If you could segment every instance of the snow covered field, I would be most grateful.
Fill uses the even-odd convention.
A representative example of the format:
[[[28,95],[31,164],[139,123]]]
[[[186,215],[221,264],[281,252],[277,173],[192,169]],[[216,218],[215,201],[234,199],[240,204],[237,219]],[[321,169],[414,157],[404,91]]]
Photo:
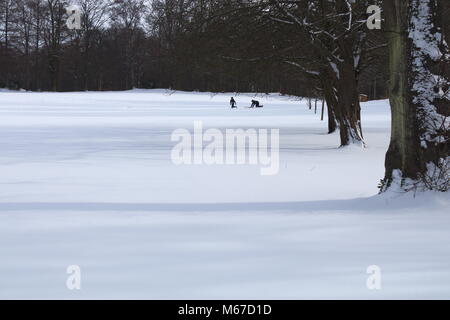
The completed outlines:
[[[427,194],[416,198],[399,194],[377,196],[377,183],[384,175],[384,158],[389,140],[390,113],[387,101],[363,103],[363,127],[368,148],[353,147],[338,149],[338,135],[327,135],[326,123],[306,107],[306,102],[273,95],[268,98],[259,98],[266,108],[260,110],[245,109],[251,98],[245,95],[237,96],[239,110],[230,110],[228,106],[229,95],[182,93],[169,94],[161,90],[135,90],[128,92],[106,93],[46,93],[0,92],[0,298],[65,299],[135,298],[140,299],[214,299],[219,298],[254,299],[353,298],[363,299],[400,298],[450,298],[450,219],[448,194]],[[259,166],[175,166],[169,157],[175,143],[169,139],[174,129],[183,128],[192,130],[194,121],[202,121],[206,128],[280,128],[280,172],[273,176],[260,176]],[[66,267],[79,264],[82,271],[82,290],[73,292],[66,288]],[[366,268],[375,264],[382,269],[382,290],[368,290]]]

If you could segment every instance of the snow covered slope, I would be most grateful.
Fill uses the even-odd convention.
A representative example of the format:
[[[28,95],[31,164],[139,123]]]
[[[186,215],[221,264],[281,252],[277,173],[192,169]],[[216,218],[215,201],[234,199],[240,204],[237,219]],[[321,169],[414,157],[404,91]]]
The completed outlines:
[[[130,92],[100,93],[46,93],[0,92],[0,298],[54,298],[73,299],[84,298],[193,299],[220,298],[289,299],[314,298],[450,298],[450,222],[448,194],[427,194],[416,198],[399,194],[377,196],[377,184],[384,174],[384,158],[389,140],[390,114],[387,100],[363,104],[363,128],[368,148],[338,148],[338,135],[327,135],[326,123],[306,107],[305,102],[274,95],[258,98],[265,105],[265,109],[253,110],[245,108],[250,105],[251,95],[236,96],[239,109],[229,110],[229,94],[169,93],[163,90],[135,90]],[[169,139],[174,129],[183,128],[192,130],[194,121],[203,121],[205,128],[280,128],[280,173],[273,176],[261,176],[257,166],[175,166],[169,157],[175,143]],[[71,291],[66,288],[66,267],[79,264],[82,271],[82,291]],[[368,290],[366,268],[375,264],[382,269],[382,290]]]

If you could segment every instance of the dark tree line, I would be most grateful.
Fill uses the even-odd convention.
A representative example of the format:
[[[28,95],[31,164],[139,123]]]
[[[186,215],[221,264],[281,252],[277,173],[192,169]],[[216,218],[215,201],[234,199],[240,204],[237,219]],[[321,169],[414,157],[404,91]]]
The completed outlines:
[[[316,57],[318,44],[299,25],[295,28],[278,23],[265,10],[269,5],[274,15],[284,15],[283,11],[266,1],[216,0],[79,0],[75,1],[57,0],[0,0],[0,86],[16,89],[64,91],[93,90],[123,90],[135,87],[146,88],[171,88],[180,90],[281,92],[288,94],[323,96],[323,86],[308,74],[295,69],[296,57],[292,57],[290,66],[282,58],[298,49],[304,57]],[[367,80],[360,87],[360,91],[367,94],[372,98],[386,97],[386,72],[376,67],[365,73]],[[82,10],[81,30],[69,30],[66,25],[68,17],[66,7],[75,2]],[[292,40],[297,46],[286,48]],[[329,6],[321,12],[334,9]],[[378,86],[374,81],[378,77]]]

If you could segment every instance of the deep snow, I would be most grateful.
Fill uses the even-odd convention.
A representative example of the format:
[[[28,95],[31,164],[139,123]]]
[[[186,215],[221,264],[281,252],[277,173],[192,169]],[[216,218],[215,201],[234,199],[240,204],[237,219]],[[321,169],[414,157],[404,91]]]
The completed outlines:
[[[163,90],[135,90],[130,92],[100,93],[50,93],[0,92],[0,298],[63,298],[213,299],[218,298],[290,299],[311,298],[450,298],[450,222],[448,194],[430,194],[418,196],[395,194],[377,196],[377,183],[383,177],[385,153],[389,142],[390,113],[387,100],[363,104],[363,128],[368,148],[338,148],[339,136],[326,134],[326,123],[306,107],[306,102],[274,95],[259,98],[266,107],[261,110],[245,109],[251,99],[249,95],[237,95],[239,110],[229,110],[229,94],[169,93]],[[228,128],[279,128],[281,136],[280,174],[261,177],[258,166],[175,166],[170,159],[172,131],[179,128],[193,129],[193,122],[201,120],[206,127]],[[66,267],[78,264],[82,270],[82,291],[69,291],[66,287]],[[382,269],[382,291],[369,291],[366,286],[366,268],[376,264]]]

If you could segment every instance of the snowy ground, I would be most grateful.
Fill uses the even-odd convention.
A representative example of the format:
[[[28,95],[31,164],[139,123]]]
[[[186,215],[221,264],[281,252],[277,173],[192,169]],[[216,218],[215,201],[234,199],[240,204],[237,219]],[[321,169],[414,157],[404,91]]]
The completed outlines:
[[[402,195],[377,196],[377,183],[383,176],[384,157],[389,141],[390,114],[387,101],[363,104],[363,124],[368,148],[338,148],[338,135],[326,135],[326,125],[301,102],[282,97],[259,98],[266,107],[262,110],[245,109],[251,97],[243,95],[237,97],[240,109],[231,111],[228,107],[229,95],[190,94],[135,90],[117,93],[46,93],[0,92],[0,298],[63,299],[135,298],[140,299],[190,299],[243,298],[266,299],[337,298],[379,299],[384,298],[450,298],[450,219],[448,194],[430,194],[416,198]],[[230,128],[279,128],[281,133],[280,174],[273,176],[261,176],[257,166],[175,166],[170,160],[172,130],[179,128],[192,129],[194,121],[202,120],[205,127]],[[66,287],[66,267],[79,264],[82,271],[82,291],[69,291]],[[371,291],[366,288],[366,268],[376,264],[382,269],[382,290]]]

